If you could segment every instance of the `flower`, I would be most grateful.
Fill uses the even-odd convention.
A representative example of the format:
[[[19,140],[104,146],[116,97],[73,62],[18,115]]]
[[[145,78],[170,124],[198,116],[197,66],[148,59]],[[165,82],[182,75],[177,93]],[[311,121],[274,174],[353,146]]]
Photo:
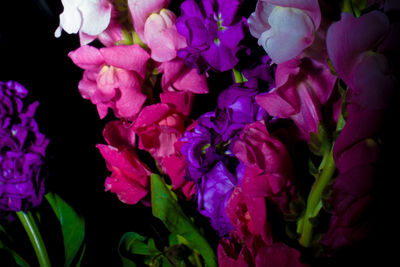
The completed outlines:
[[[390,69],[388,61],[384,54],[380,53],[380,44],[384,43],[384,38],[389,35],[390,26],[388,18],[384,13],[375,10],[356,19],[350,14],[344,12],[340,21],[332,24],[328,30],[327,37],[327,47],[329,56],[338,75],[349,87],[354,93],[353,101],[363,106],[378,109],[385,108],[388,104],[391,95],[395,85],[395,81]]]
[[[100,118],[104,118],[108,112],[108,108],[112,108],[117,117],[128,119],[134,119],[140,111],[146,99],[146,95],[142,94],[142,86],[146,71],[146,63],[149,58],[148,53],[136,44],[134,45],[122,45],[102,48],[98,49],[87,45],[81,47],[76,50],[69,53],[69,56],[74,63],[85,70],[82,79],[79,83],[78,87],[83,98],[91,100],[97,107]]]
[[[290,118],[294,121],[300,132],[300,138],[304,140],[309,140],[309,133],[318,133],[318,126],[322,117],[321,110],[321,106],[327,102],[331,95],[337,78],[331,73],[327,65],[310,58],[305,57],[300,59],[298,58],[287,61],[278,65],[276,72],[276,88],[268,92],[256,96],[257,103],[266,110],[269,115],[281,118]]]
[[[206,78],[204,74],[198,74],[197,70],[185,65],[183,60],[179,58],[175,58],[169,61],[163,62],[158,68],[158,70],[163,73],[162,77],[161,84],[163,91],[183,91],[192,92],[196,94],[205,94],[209,92]]]
[[[106,126],[103,132],[103,135],[108,145],[98,144],[97,147],[104,158],[108,169],[112,172],[111,176],[106,178],[105,185],[105,190],[110,191],[117,194],[118,198],[124,203],[129,204],[135,204],[146,197],[150,190],[150,179],[151,171],[139,158],[135,149],[135,137],[134,132],[132,132],[129,125],[125,125],[119,121],[111,121]]]
[[[147,45],[151,51],[151,56],[155,61],[162,62],[166,62],[171,60],[175,58],[177,54],[177,50],[186,47],[186,42],[185,38],[178,33],[175,26],[175,22],[176,18],[175,14],[171,11],[167,9],[161,9],[160,13],[152,13],[147,19],[144,26],[144,40]]]
[[[246,125],[239,138],[235,143],[233,149],[233,153],[245,165],[244,176],[241,184],[244,194],[259,197],[266,197],[278,206],[283,213],[289,213],[289,202],[294,196],[294,192],[293,173],[291,159],[288,151],[285,145],[278,139],[270,135],[262,122],[259,121]]]
[[[23,104],[23,98],[25,98],[28,92],[19,82],[9,81],[8,83],[0,82],[0,170],[0,212],[28,210],[28,208],[38,206],[41,202],[44,192],[44,180],[42,168],[44,164],[45,151],[49,141],[43,134],[39,132],[38,126],[33,117],[39,102],[32,103],[25,108]]]
[[[377,174],[377,166],[380,153],[380,146],[373,138],[378,133],[382,123],[383,113],[371,108],[361,108],[354,104],[348,105],[348,118],[344,127],[336,141],[334,147],[333,154],[336,166],[338,170],[338,176],[330,189],[331,193],[327,201],[329,205],[332,215],[330,222],[329,229],[320,241],[328,252],[333,252],[350,244],[364,239],[371,233],[373,216],[370,211],[373,201],[374,190]]]
[[[250,31],[253,36],[259,39],[257,43],[263,47],[274,63],[279,64],[294,58],[299,55],[302,51],[313,43],[314,38],[314,34],[317,30],[321,21],[321,14],[317,0],[264,0],[258,0],[255,12],[249,17],[248,22]]]
[[[179,33],[183,35],[186,39],[188,46],[178,51],[178,56],[185,60],[185,64],[197,69],[202,73],[210,67],[219,71],[225,71],[233,68],[238,62],[236,55],[239,49],[238,45],[244,36],[242,20],[237,15],[240,5],[240,0],[208,0],[197,3],[193,0],[186,0],[181,5],[181,15],[176,22],[176,26]]]
[[[131,14],[132,19],[134,28],[137,33],[142,40],[142,41],[146,42],[144,34],[145,23],[149,16],[153,13],[158,13],[162,9],[168,6],[171,0],[128,0],[128,4],[129,10]]]
[[[70,34],[74,33],[78,33],[90,36],[96,36],[102,33],[108,26],[110,22],[112,9],[112,4],[107,0],[61,0],[65,10],[60,15],[60,24],[55,33],[55,37],[60,37],[63,30]],[[86,44],[93,40],[89,38],[86,42],[84,37],[81,41],[82,45]]]

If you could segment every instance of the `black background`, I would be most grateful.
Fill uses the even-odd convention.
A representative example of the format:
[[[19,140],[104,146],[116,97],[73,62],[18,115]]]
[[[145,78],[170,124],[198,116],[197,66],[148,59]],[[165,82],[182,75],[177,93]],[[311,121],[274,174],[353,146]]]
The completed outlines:
[[[95,106],[80,97],[77,86],[83,71],[73,64],[66,54],[79,47],[78,35],[68,35],[64,31],[60,39],[53,36],[59,22],[58,16],[62,10],[61,0],[47,1],[49,10],[39,5],[40,0],[16,1],[0,0],[0,81],[16,80],[29,90],[28,102],[41,101],[36,116],[40,129],[51,140],[47,150],[48,158],[48,176],[46,182],[46,190],[58,193],[86,219],[86,237],[87,247],[83,266],[119,266],[118,243],[122,235],[129,230],[145,234],[156,222],[150,219],[150,210],[140,205],[130,206],[121,203],[114,194],[104,191],[104,181],[108,173],[103,159],[94,145],[104,143],[102,131],[109,117],[102,121],[98,116]],[[386,143],[382,171],[377,184],[378,199],[374,206],[377,228],[369,242],[363,244],[356,250],[347,250],[338,261],[342,267],[348,263],[357,266],[367,263],[383,263],[379,266],[396,257],[395,248],[398,244],[397,207],[396,195],[398,174],[393,172],[398,164],[399,156],[391,156],[398,146],[397,135],[393,127],[399,117],[394,116],[396,109],[394,104],[385,124],[384,139]],[[63,255],[60,232],[53,218],[49,218],[49,222],[44,222],[43,237],[50,243],[49,252],[52,262],[61,264]],[[35,263],[35,257],[21,227],[15,222],[13,235],[21,234],[20,240],[26,243],[20,245]]]
[[[69,35],[64,32],[60,38],[54,38],[54,32],[59,23],[59,14],[63,11],[61,1],[47,1],[49,9],[44,9],[37,0],[19,1],[2,1],[0,3],[0,81],[16,80],[29,89],[27,104],[38,100],[40,104],[35,116],[40,130],[51,140],[47,150],[47,157],[48,176],[46,180],[46,191],[56,192],[76,209],[86,219],[86,237],[87,247],[83,266],[119,266],[118,243],[123,233],[129,231],[146,232],[149,226],[145,219],[149,217],[149,210],[140,205],[130,206],[121,203],[114,194],[104,191],[104,180],[109,173],[106,168],[104,160],[96,148],[96,144],[105,142],[102,136],[102,132],[107,119],[100,121],[95,106],[89,101],[81,98],[77,86],[83,72],[68,58],[67,53],[79,47],[78,35]],[[51,260],[57,264],[53,266],[60,266],[63,256],[62,240],[54,218],[49,218],[47,223],[44,218],[43,234],[48,243]],[[25,233],[16,220],[13,235]],[[28,254],[33,249],[27,245],[24,254]],[[35,257],[32,253],[31,262],[35,263]]]

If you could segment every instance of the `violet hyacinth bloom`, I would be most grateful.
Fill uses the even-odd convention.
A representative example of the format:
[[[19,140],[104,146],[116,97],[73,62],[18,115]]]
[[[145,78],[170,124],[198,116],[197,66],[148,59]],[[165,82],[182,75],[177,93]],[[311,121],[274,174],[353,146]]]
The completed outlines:
[[[44,193],[44,181],[41,172],[45,150],[48,144],[48,141],[43,134],[39,132],[37,124],[33,117],[39,102],[35,102],[24,108],[23,98],[25,98],[28,92],[21,84],[13,81],[8,82],[0,82],[0,213],[11,211],[16,211],[25,210],[40,204]]]
[[[232,69],[238,62],[236,55],[239,49],[238,44],[244,38],[243,25],[243,20],[237,15],[241,2],[238,0],[205,0],[198,3],[194,0],[187,0],[181,4],[181,16],[177,19],[176,26],[179,33],[183,35],[186,39],[188,46],[178,51],[178,56],[184,59],[185,63],[193,68],[197,68],[201,73],[210,68],[220,71],[226,71]]]

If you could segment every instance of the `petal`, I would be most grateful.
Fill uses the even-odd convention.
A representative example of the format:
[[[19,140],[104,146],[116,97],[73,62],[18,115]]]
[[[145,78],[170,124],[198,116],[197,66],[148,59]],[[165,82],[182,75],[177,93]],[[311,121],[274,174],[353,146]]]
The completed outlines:
[[[68,33],[70,34],[77,33],[81,27],[82,23],[82,16],[78,9],[78,7],[81,3],[84,0],[62,0],[62,5],[63,3],[64,8],[63,12],[60,15],[60,27]]]
[[[352,69],[359,60],[360,54],[366,51],[374,49],[384,37],[389,30],[389,21],[385,14],[378,11],[373,11],[355,19],[351,14],[343,13],[340,21],[332,24],[327,31],[327,41],[326,39],[328,54],[338,75],[347,83],[351,82]],[[353,83],[348,85],[352,87]]]
[[[262,33],[258,43],[263,46],[264,49],[271,58],[273,62],[279,64],[295,57],[298,55],[313,42],[314,37],[313,36],[315,28],[311,18],[304,12],[298,9],[292,8],[275,7],[272,11],[268,19],[268,21],[271,27],[270,29]]]
[[[101,65],[104,64],[104,59],[102,55],[98,49],[94,47],[90,46],[84,45],[75,50],[70,52],[68,55],[75,64],[81,68],[88,70],[98,70]]]
[[[84,0],[79,6],[79,10],[82,15],[82,25],[80,30],[85,33],[89,35],[97,35],[104,31],[110,23],[112,4],[107,0]]]
[[[120,68],[128,70],[132,70],[136,72],[144,79],[146,72],[146,65],[147,61],[150,57],[147,52],[138,45],[134,44],[135,45],[122,45],[103,48],[100,49],[100,52],[104,59],[107,64]]]

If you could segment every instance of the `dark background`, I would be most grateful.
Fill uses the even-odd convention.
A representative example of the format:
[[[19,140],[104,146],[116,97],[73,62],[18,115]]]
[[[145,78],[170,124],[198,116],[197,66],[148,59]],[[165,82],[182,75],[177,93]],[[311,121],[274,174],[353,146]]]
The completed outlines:
[[[39,4],[40,0],[15,1],[11,0],[0,0],[0,81],[16,80],[29,89],[28,103],[38,100],[40,104],[36,116],[40,129],[50,140],[47,152],[48,176],[46,182],[46,190],[56,192],[69,203],[86,219],[86,240],[87,246],[83,266],[119,266],[118,245],[120,239],[125,232],[132,231],[147,233],[156,226],[161,227],[150,216],[151,210],[140,205],[129,206],[120,202],[114,194],[104,191],[104,180],[109,173],[102,157],[94,145],[105,142],[102,136],[102,131],[109,117],[102,121],[99,119],[95,106],[88,101],[81,98],[77,86],[83,71],[73,64],[66,54],[79,47],[78,35],[68,35],[65,31],[59,39],[55,38],[54,33],[59,23],[59,15],[62,11],[61,0],[48,1],[48,10]],[[396,247],[398,243],[398,228],[397,223],[398,205],[396,199],[398,189],[395,185],[399,177],[396,168],[399,158],[397,153],[398,143],[398,135],[393,126],[399,122],[397,109],[394,103],[385,124],[384,138],[386,142],[379,180],[377,184],[378,199],[373,207],[376,215],[376,229],[371,240],[358,247],[344,252],[337,266],[347,266],[351,263],[355,266],[362,266],[366,263],[382,263],[374,266],[384,266],[396,257]],[[48,221],[43,217],[43,236],[48,247],[51,260],[57,266],[62,264],[63,257],[60,230],[55,219],[49,215]],[[16,220],[12,235],[21,235],[15,239],[23,242],[22,247],[30,262],[35,263],[35,257],[23,230]]]
[[[37,0],[19,1],[6,1],[0,0],[0,81],[16,80],[30,90],[26,104],[38,100],[40,104],[35,116],[40,130],[51,140],[47,150],[47,158],[48,176],[46,180],[46,191],[56,192],[76,209],[86,219],[86,237],[87,247],[83,266],[118,266],[119,257],[117,251],[119,240],[126,231],[146,232],[150,225],[145,220],[151,211],[140,205],[130,206],[121,203],[114,194],[104,191],[104,182],[108,173],[103,158],[94,145],[105,142],[102,133],[106,120],[100,120],[95,107],[90,101],[81,98],[77,86],[83,72],[66,55],[79,47],[78,35],[68,35],[65,31],[59,39],[55,38],[54,33],[59,23],[59,15],[63,9],[60,1],[47,1],[49,10],[42,7]],[[43,233],[45,241],[48,240],[49,253],[56,266],[61,266],[63,251],[61,233],[54,218],[44,219]],[[25,234],[22,227],[15,221],[15,231],[12,235]],[[33,253],[32,248],[27,245],[24,254]],[[31,254],[31,262],[35,264],[35,256]]]

